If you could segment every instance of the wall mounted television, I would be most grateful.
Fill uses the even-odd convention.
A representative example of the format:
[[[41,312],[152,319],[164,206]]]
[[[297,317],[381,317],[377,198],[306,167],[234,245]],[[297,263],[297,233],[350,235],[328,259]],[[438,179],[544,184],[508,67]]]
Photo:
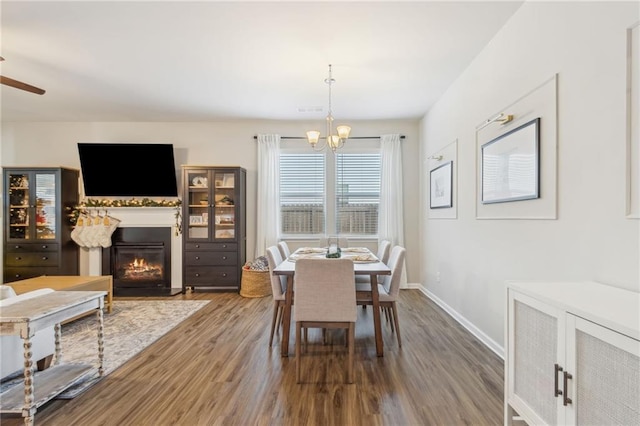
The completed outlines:
[[[152,143],[147,144],[135,143],[78,143],[78,148],[85,196],[90,197],[177,197],[177,181],[173,145]]]

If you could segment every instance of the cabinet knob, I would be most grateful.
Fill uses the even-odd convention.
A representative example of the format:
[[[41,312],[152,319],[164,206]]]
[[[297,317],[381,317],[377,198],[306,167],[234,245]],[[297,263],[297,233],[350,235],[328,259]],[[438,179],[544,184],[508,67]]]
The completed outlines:
[[[227,245],[225,244],[222,245],[223,248],[227,248]]]
[[[48,245],[42,245],[42,249],[47,249],[48,247]]]
[[[22,248],[21,247],[20,245],[17,245],[13,248],[18,249]]]
[[[222,256],[222,259],[225,260],[227,259],[227,256]]]
[[[227,277],[227,273],[222,273],[223,278],[224,277]]]
[[[20,257],[15,257],[15,260],[19,260],[18,261],[23,259]]]
[[[199,256],[195,256],[195,260],[200,260],[200,257]]]
[[[198,244],[195,245],[196,248],[200,248],[200,245]]]
[[[43,255],[42,260],[48,260],[48,257],[44,256]]]
[[[201,275],[199,273],[195,273],[195,276],[198,277]]]

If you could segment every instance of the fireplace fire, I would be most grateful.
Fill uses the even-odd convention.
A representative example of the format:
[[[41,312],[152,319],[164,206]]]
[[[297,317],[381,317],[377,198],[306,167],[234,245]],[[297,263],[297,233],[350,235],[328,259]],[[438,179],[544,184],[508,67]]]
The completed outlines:
[[[163,266],[160,264],[152,264],[148,262],[143,258],[137,258],[132,262],[118,269],[118,275],[121,275],[124,279],[133,280],[162,279],[163,275]]]

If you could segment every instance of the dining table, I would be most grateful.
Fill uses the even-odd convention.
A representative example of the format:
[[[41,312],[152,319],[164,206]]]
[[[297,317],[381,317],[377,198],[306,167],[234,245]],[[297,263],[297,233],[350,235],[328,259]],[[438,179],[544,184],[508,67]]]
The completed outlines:
[[[372,306],[377,357],[383,357],[383,344],[379,304],[378,281],[378,275],[391,275],[391,269],[376,257],[368,248],[361,247],[341,248],[340,257],[353,259],[355,275],[368,275],[371,283],[370,289],[364,289],[360,285],[357,293],[358,297],[370,297]],[[282,322],[283,333],[281,341],[281,356],[288,357],[292,307],[294,300],[294,287],[295,261],[300,258],[326,258],[328,248],[310,247],[303,247],[296,250],[273,270],[273,274],[287,276],[287,281]]]

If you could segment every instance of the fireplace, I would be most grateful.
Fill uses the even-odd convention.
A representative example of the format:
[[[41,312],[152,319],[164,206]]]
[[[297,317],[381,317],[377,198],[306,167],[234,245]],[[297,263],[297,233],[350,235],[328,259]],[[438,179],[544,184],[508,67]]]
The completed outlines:
[[[171,291],[171,227],[124,227],[116,229],[112,236],[112,246],[102,249],[102,275],[113,275],[114,295],[152,295],[159,293]]]

